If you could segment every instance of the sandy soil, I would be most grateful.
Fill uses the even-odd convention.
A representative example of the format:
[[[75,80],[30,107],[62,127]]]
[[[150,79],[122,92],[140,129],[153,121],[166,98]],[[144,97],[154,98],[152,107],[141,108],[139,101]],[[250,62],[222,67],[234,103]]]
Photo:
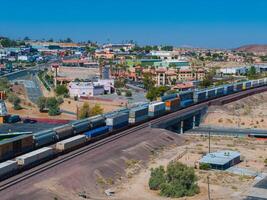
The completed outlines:
[[[169,199],[159,196],[158,192],[149,190],[148,183],[150,175],[150,169],[162,165],[166,167],[169,162],[173,160],[177,160],[190,166],[194,167],[203,154],[208,151],[207,138],[202,138],[199,136],[186,136],[187,140],[186,145],[173,148],[162,153],[152,160],[149,165],[138,174],[132,178],[127,180],[115,189],[116,193],[113,199],[124,200],[122,199],[137,200],[141,199],[144,200],[158,200]],[[221,171],[205,171],[196,169],[199,180],[198,183],[200,187],[200,194],[193,197],[179,198],[185,200],[207,200],[207,176],[209,175],[210,178],[211,198],[215,200],[227,200],[231,199],[236,200],[241,199],[246,195],[248,190],[254,181],[253,177],[240,176]],[[239,150],[244,157],[244,162],[241,162],[238,166],[256,171],[267,172],[267,170],[263,162],[266,157],[266,148],[267,150],[266,142],[262,141],[256,141],[249,139],[230,138],[212,137],[211,143],[212,145],[212,151],[226,149]]]
[[[52,168],[15,185],[4,191],[0,191],[1,200],[25,200],[53,200],[56,196],[58,200],[80,200],[79,193],[84,193],[87,197],[87,199],[97,200],[98,199],[108,199],[104,192],[108,188],[113,187],[116,183],[120,183],[126,177],[130,179],[147,164],[154,155],[161,152],[166,149],[178,146],[184,143],[183,138],[167,130],[146,128],[129,135],[123,137],[118,140],[112,142],[74,158]]]
[[[233,127],[250,128],[256,128],[267,129],[267,92],[263,93],[254,95],[240,100],[223,106],[215,107],[209,107],[208,113],[203,123],[205,125],[213,125]]]
[[[27,97],[25,89],[23,85],[14,85],[12,89],[20,98],[21,100],[21,106],[24,108],[20,110],[15,110],[13,109],[13,105],[7,101],[6,102],[7,108],[9,113],[12,114],[17,114],[23,117],[41,118],[60,119],[74,120],[77,118],[75,114],[73,114],[77,112],[77,108],[79,109],[83,104],[84,102],[88,102],[91,107],[92,107],[97,104],[99,104],[103,109],[104,113],[119,109],[117,108],[120,108],[120,103],[118,102],[97,101],[95,100],[84,100],[74,101],[73,99],[69,98],[65,98],[63,104],[59,107],[63,110],[71,113],[66,113],[64,112],[60,114],[62,115],[56,116],[50,116],[46,113],[40,113],[39,110],[35,104],[31,103],[29,99]],[[47,97],[52,97],[54,96],[54,92],[50,91],[50,92],[43,88],[42,84],[40,84],[43,90],[44,96]]]

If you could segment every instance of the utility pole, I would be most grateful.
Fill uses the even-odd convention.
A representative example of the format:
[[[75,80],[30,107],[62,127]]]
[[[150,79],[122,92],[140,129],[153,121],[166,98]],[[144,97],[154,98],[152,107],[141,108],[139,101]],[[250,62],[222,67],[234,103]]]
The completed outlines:
[[[208,190],[208,200],[211,200],[210,195],[210,188],[209,179],[209,175],[207,176]]]
[[[208,135],[209,139],[208,137],[209,143],[208,147],[209,149],[209,153],[211,153],[210,142],[210,130],[209,132],[209,137]]]

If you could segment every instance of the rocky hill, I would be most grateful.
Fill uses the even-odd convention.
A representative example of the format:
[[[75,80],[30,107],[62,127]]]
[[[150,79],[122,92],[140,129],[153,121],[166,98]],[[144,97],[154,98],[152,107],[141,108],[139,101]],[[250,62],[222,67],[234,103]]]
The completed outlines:
[[[246,45],[235,49],[236,51],[240,51],[252,53],[259,54],[267,54],[267,45]]]

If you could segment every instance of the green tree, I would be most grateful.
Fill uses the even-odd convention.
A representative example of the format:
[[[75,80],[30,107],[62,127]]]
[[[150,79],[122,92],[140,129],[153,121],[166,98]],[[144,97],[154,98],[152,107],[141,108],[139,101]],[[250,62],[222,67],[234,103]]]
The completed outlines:
[[[165,171],[163,166],[160,166],[160,167],[153,169],[152,167],[149,181],[149,188],[152,190],[159,190],[161,185],[166,182]]]
[[[173,51],[173,46],[163,46],[161,49],[161,50],[166,51]]]
[[[58,106],[54,107],[51,107],[48,112],[49,115],[51,116],[55,116],[60,114],[60,110]]]
[[[103,108],[98,104],[95,105],[95,106],[90,109],[90,116],[95,116],[96,115],[103,114]]]
[[[249,70],[248,71],[247,75],[249,79],[256,79],[257,78],[257,74],[255,66],[251,66]]]
[[[56,98],[54,97],[49,97],[51,98],[47,98],[46,103],[46,107],[49,109],[48,114],[52,116],[59,115],[60,113],[59,103],[58,102]]]
[[[132,97],[132,92],[129,90],[127,90],[126,93],[126,97]]]
[[[10,86],[9,82],[7,78],[0,78],[0,91],[7,91],[5,92],[9,91]]]
[[[19,110],[23,107],[20,106],[21,100],[19,97],[12,93],[11,92],[8,96],[8,101],[13,104],[13,108],[16,110]]]
[[[59,96],[63,95],[67,95],[68,93],[69,92],[67,87],[65,86],[67,85],[58,85],[55,90],[56,94]]]
[[[83,105],[80,109],[78,115],[79,119],[84,119],[89,117],[90,107],[88,103],[86,102],[85,101]]]
[[[156,100],[159,95],[158,91],[156,87],[153,87],[149,89],[146,95],[146,98],[151,101],[152,101]]]
[[[155,83],[155,81],[153,79],[152,75],[149,73],[145,73],[143,79],[144,88],[147,90],[148,90],[154,87]]]
[[[149,181],[149,185],[150,189],[160,190],[160,195],[168,197],[173,197],[177,198],[187,196],[192,196],[198,193],[199,193],[199,188],[197,184],[197,176],[196,176],[193,168],[192,167],[188,167],[185,165],[179,162],[170,162],[167,167],[167,171],[164,171],[163,167],[156,168],[151,171],[151,176]]]
[[[47,99],[46,97],[39,97],[37,101],[37,105],[39,109],[40,112],[43,112],[44,111],[46,107],[46,103]]]

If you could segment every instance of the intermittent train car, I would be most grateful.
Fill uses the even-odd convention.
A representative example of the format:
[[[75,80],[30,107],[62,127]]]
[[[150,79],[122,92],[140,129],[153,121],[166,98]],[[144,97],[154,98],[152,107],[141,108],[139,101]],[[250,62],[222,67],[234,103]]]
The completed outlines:
[[[74,131],[73,127],[69,124],[67,124],[60,126],[56,127],[53,129],[56,133],[57,139],[60,140],[61,140],[74,135]]]
[[[107,130],[107,127],[111,130],[121,129],[119,128],[127,127],[130,121],[131,126],[159,116],[185,108],[193,104],[199,103],[225,95],[227,95],[244,90],[257,87],[264,85],[267,85],[267,78],[263,78],[263,79],[241,82],[210,88],[203,90],[196,90],[181,92],[177,94],[171,94],[160,97],[160,101],[156,102],[140,104],[131,108],[125,108],[106,114],[80,120],[48,130],[39,132],[32,135],[28,135],[20,136],[0,142],[0,159],[5,160],[31,150],[57,142],[63,139],[67,138],[90,131],[94,131],[95,132]],[[106,127],[102,129],[102,127]]]
[[[183,91],[185,92],[180,92],[178,95],[180,99],[180,104],[182,108],[188,107],[189,106],[193,104],[194,104],[194,92],[192,91]]]
[[[111,130],[117,129],[127,126],[129,122],[129,113],[114,113],[113,115],[107,116],[106,117],[106,125],[110,127]]]
[[[149,117],[153,117],[160,116],[164,114],[166,110],[165,103],[163,102],[152,102],[149,106],[149,114],[148,112]]]
[[[57,137],[56,132],[53,130],[46,130],[36,133],[33,134],[33,137],[35,144],[36,147],[41,147],[47,145],[48,145],[57,141],[58,140]]]
[[[131,109],[129,115],[129,123],[133,124],[134,123],[138,123],[144,121],[148,118],[148,106],[139,106],[141,107],[136,107]]]
[[[85,143],[86,141],[86,136],[84,135],[78,135],[73,137],[72,137],[65,140],[63,140],[59,142],[56,143],[56,150],[61,151],[67,151],[72,149],[76,147]]]
[[[199,103],[205,101],[207,98],[207,94],[206,90],[202,90],[198,91],[195,91],[194,94],[194,101],[195,103]]]
[[[22,135],[14,138],[11,138],[0,142],[0,160],[3,160],[8,159],[22,153],[32,150],[34,147],[34,141],[32,135]]]

